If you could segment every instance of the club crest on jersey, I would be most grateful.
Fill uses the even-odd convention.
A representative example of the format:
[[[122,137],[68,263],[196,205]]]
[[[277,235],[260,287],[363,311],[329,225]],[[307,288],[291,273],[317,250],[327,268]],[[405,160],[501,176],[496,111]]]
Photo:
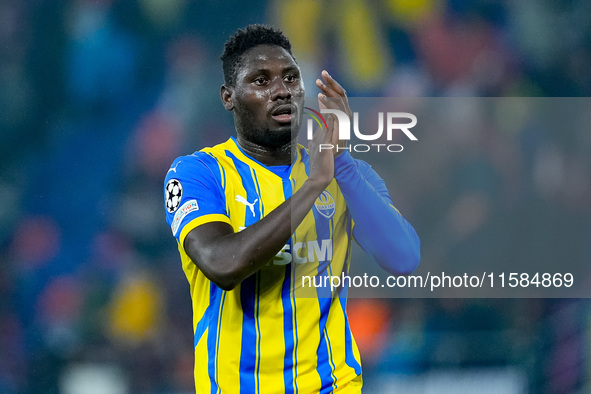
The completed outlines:
[[[335,202],[332,196],[329,192],[325,190],[321,194],[316,200],[315,205],[318,212],[325,217],[329,219],[334,215],[335,211]]]

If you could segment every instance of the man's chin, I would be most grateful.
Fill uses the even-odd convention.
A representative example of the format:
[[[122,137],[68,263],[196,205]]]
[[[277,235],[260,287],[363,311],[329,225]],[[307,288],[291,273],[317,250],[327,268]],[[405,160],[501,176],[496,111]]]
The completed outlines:
[[[280,149],[290,145],[293,141],[297,139],[298,130],[292,129],[290,124],[284,127],[270,131],[263,136],[263,145],[264,145],[271,149]]]

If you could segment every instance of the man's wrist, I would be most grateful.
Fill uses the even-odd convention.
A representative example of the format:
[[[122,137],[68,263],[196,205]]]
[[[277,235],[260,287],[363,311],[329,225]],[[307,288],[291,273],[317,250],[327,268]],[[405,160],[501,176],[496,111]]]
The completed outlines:
[[[335,178],[336,178],[344,171],[348,168],[355,164],[355,160],[347,149],[343,153],[336,157],[334,161],[335,165]]]
[[[311,193],[319,195],[326,189],[330,183],[330,180],[326,180],[318,178],[308,178],[301,187],[310,191]]]

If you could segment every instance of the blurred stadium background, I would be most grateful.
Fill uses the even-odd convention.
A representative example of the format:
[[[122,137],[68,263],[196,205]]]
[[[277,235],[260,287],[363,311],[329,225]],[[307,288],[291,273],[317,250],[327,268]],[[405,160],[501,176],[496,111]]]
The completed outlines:
[[[164,221],[162,182],[172,158],[227,139],[232,133],[232,119],[221,107],[218,94],[222,79],[219,57],[224,41],[237,28],[252,22],[276,24],[290,36],[309,88],[323,67],[344,84],[351,96],[591,96],[591,2],[584,0],[417,0],[270,1],[156,0],[1,0],[0,13],[0,393],[187,393],[193,391],[193,360],[190,300],[175,244]],[[367,393],[405,392],[410,393],[582,393],[591,392],[591,319],[588,300],[562,299],[351,299],[348,312],[362,353]],[[407,174],[396,193],[404,214],[414,225],[423,240],[423,264],[447,264],[490,255],[489,241],[507,232],[495,219],[497,211],[515,218],[516,241],[505,245],[512,257],[538,260],[546,267],[560,267],[562,259],[591,263],[591,133],[587,125],[577,130],[548,129],[542,132],[522,127],[509,136],[493,131],[476,134],[469,146],[441,145],[448,159],[431,166],[425,157],[420,183]],[[451,234],[442,253],[441,248],[441,233]],[[362,254],[352,264],[365,264]]]

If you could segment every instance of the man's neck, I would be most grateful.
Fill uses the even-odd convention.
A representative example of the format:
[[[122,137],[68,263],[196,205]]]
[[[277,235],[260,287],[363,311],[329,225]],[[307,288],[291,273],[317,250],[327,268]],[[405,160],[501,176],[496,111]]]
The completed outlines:
[[[297,144],[295,140],[288,144],[276,149],[270,149],[244,139],[237,137],[236,140],[239,147],[247,154],[253,158],[267,166],[286,165],[290,165],[295,157],[297,150]]]

